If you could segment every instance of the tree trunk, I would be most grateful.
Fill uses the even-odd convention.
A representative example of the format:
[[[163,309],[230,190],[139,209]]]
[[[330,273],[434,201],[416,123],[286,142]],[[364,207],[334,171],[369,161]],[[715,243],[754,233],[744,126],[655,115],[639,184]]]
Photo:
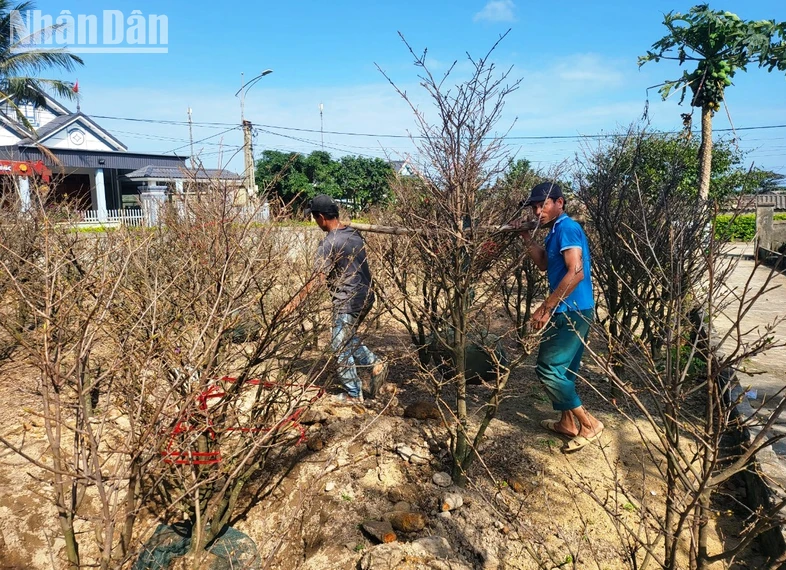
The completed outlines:
[[[466,316],[468,305],[467,299],[468,291],[455,291],[453,297],[451,321],[454,329],[452,348],[456,374],[454,379],[456,386],[456,441],[453,455],[452,478],[455,484],[460,487],[465,487],[467,478],[464,466],[468,455],[475,452],[470,444],[468,432],[467,386],[466,379],[466,350],[467,342],[466,331],[467,327]]]
[[[139,456],[134,456],[131,461],[128,485],[124,501],[125,519],[120,538],[121,555],[126,556],[130,551],[137,511],[137,499],[140,489],[141,469]]]
[[[64,457],[61,449],[62,433],[65,424],[62,414],[62,404],[56,381],[52,377],[43,379],[41,390],[44,407],[49,413],[44,415],[44,422],[52,458],[54,502],[58,515],[58,519],[65,542],[65,549],[69,570],[80,568],[79,546],[74,527],[74,499],[76,492],[76,484],[73,479],[65,475],[68,471],[67,461]]]
[[[707,103],[702,107],[701,124],[701,143],[699,151],[699,196],[703,202],[707,202],[709,195],[711,171],[712,151],[712,116],[713,112]]]
[[[58,507],[58,516],[65,543],[65,549],[68,562],[68,568],[76,570],[80,568],[79,553],[78,546],[73,525],[73,517]]]
[[[457,486],[464,487],[467,480],[466,473],[463,467],[468,456],[472,451],[467,433],[468,423],[466,381],[466,363],[463,349],[458,353],[454,353],[456,358],[456,410],[457,414],[456,425],[456,442],[453,460],[452,479]],[[460,344],[464,344],[462,333]],[[457,332],[456,339],[461,334]]]
[[[677,543],[675,535],[674,537],[675,519],[679,517],[676,512],[675,503],[676,485],[671,455],[667,453],[667,481],[666,510],[664,522],[664,568],[669,569],[674,567],[676,561]]]

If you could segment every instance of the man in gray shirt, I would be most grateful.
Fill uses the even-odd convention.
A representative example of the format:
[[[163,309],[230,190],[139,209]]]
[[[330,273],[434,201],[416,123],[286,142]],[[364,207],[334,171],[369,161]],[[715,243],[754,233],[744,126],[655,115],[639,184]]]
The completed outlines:
[[[333,307],[331,346],[337,357],[340,378],[347,393],[335,397],[340,402],[363,403],[362,383],[357,370],[357,366],[371,367],[371,377],[368,387],[369,397],[375,397],[387,374],[388,366],[361,342],[356,333],[358,327],[372,307],[375,300],[370,270],[368,265],[364,240],[358,231],[345,225],[339,221],[338,205],[328,195],[318,195],[311,202],[309,210],[317,225],[327,234],[318,247],[314,265],[315,277],[307,283],[286,309],[292,310],[305,299],[312,290],[326,283],[332,297]]]

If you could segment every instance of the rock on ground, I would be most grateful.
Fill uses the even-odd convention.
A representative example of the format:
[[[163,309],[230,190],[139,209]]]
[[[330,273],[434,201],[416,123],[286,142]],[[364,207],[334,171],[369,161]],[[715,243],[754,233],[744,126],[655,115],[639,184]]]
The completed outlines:
[[[426,537],[410,543],[398,543],[382,544],[374,547],[362,557],[359,567],[363,570],[471,570],[471,566],[456,560],[456,556],[447,540],[442,537]]]

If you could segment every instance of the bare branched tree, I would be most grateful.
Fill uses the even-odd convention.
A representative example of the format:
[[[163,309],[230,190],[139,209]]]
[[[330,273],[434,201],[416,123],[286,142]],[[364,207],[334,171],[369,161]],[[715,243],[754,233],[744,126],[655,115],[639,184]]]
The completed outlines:
[[[419,137],[416,141],[422,161],[416,180],[399,179],[395,185],[395,205],[387,215],[394,223],[417,230],[407,236],[388,240],[381,256],[383,272],[401,297],[387,303],[395,318],[402,322],[421,351],[421,363],[425,365],[432,351],[448,354],[452,369],[444,379],[429,369],[438,396],[449,386],[455,402],[443,408],[450,431],[454,481],[462,486],[466,481],[466,472],[489,423],[496,412],[509,374],[495,349],[495,338],[489,335],[489,303],[500,299],[500,282],[489,278],[488,269],[515,236],[490,235],[479,230],[508,220],[517,213],[501,211],[492,186],[508,164],[502,133],[495,130],[502,114],[506,97],[518,87],[519,81],[510,79],[510,69],[500,72],[489,59],[499,42],[481,59],[468,58],[470,69],[467,77],[454,85],[455,63],[439,78],[429,70],[425,52],[418,55],[404,40],[420,72],[419,79],[431,102],[436,115],[433,120],[385,74],[395,89],[410,106],[414,114]],[[497,373],[476,425],[471,427],[472,413],[467,404],[467,350],[474,344],[483,346]]]
[[[735,547],[715,554],[707,550],[713,499],[719,499],[729,481],[750,466],[759,450],[779,439],[770,429],[784,406],[783,402],[770,413],[751,446],[733,453],[725,452],[723,437],[738,426],[729,379],[746,359],[775,347],[771,330],[782,319],[775,317],[768,329],[752,333],[741,328],[743,317],[768,289],[771,272],[763,285],[734,292],[725,284],[733,265],[722,253],[725,244],[715,239],[712,224],[715,212],[683,187],[684,177],[676,160],[667,176],[654,176],[640,162],[627,160],[648,148],[640,134],[620,143],[626,154],[602,151],[589,157],[582,172],[579,194],[587,205],[596,251],[597,279],[606,302],[606,320],[595,327],[595,334],[606,340],[608,354],[589,345],[587,354],[611,381],[618,394],[618,410],[635,425],[644,422],[648,428],[638,430],[650,462],[657,467],[659,479],[665,483],[665,506],[614,477],[615,493],[604,492],[592,481],[575,473],[580,486],[608,512],[627,545],[631,568],[641,568],[652,562],[663,568],[706,568],[710,563],[735,556],[760,534],[780,522],[783,503],[778,501],[752,516]],[[730,320],[720,338],[711,338],[721,318]],[[620,509],[628,504],[639,516],[632,520]],[[618,469],[614,459],[608,458],[610,471]]]
[[[54,223],[42,207],[4,217],[3,233],[30,234],[30,239],[4,240],[0,245],[3,297],[25,310],[5,314],[1,325],[18,346],[15,356],[37,367],[41,412],[50,453],[46,462],[28,453],[22,443],[0,436],[0,442],[38,466],[49,480],[70,567],[114,568],[138,554],[147,526],[157,521],[188,521],[192,566],[199,567],[208,548],[230,523],[247,484],[262,475],[272,458],[292,453],[305,434],[297,420],[321,392],[313,383],[324,374],[325,360],[318,358],[303,370],[298,359],[308,345],[301,335],[293,335],[309,306],[286,317],[280,311],[297,286],[288,267],[293,245],[291,236],[274,226],[254,223],[255,214],[234,207],[233,190],[213,181],[193,202],[168,205],[159,226],[84,233],[70,223]],[[31,243],[36,243],[37,256],[27,253]]]

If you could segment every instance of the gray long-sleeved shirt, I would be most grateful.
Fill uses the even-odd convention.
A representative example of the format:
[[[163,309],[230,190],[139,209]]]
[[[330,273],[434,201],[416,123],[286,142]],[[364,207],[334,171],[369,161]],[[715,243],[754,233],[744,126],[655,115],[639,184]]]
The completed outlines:
[[[315,271],[326,273],[328,286],[333,300],[334,310],[339,314],[358,314],[371,307],[375,300],[372,285],[372,278],[366,255],[365,243],[361,235],[357,230],[347,227],[340,227],[329,232],[319,245],[315,260]]]

